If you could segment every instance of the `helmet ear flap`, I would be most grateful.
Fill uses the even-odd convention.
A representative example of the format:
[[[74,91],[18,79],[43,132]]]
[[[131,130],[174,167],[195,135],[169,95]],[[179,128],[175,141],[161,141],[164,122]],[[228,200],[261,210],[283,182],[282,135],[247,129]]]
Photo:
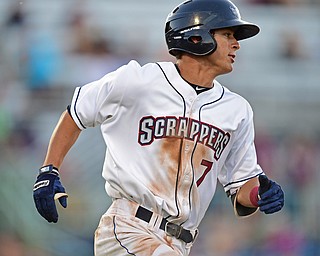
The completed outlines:
[[[217,46],[216,41],[211,33],[205,28],[201,28],[183,32],[183,33],[179,32],[174,36],[167,37],[167,44],[172,46],[168,52],[176,57],[177,50],[188,53],[200,56],[204,56],[210,54],[216,50]]]
[[[217,43],[214,37],[212,36],[213,41],[212,45],[212,49],[210,53],[210,54],[216,51],[217,47]]]
[[[215,32],[215,31],[216,30],[212,29],[208,31],[210,32],[209,33],[213,41],[212,42],[212,51],[209,53],[212,53],[216,51],[217,47],[217,42],[214,36]]]
[[[212,53],[216,50],[217,46],[217,43],[214,37],[214,30],[209,30],[205,28],[200,28],[199,31],[190,36],[189,35],[188,41],[193,45],[189,45],[190,49],[190,51],[191,49],[193,54],[201,56],[208,55]]]

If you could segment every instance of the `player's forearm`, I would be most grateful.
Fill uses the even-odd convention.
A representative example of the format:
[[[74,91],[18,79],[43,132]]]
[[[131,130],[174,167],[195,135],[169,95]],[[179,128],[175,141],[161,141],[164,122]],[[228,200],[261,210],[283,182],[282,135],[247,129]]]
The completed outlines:
[[[256,207],[251,202],[250,198],[250,194],[253,188],[260,185],[259,184],[258,178],[253,178],[244,184],[238,192],[237,198],[237,202],[242,205],[246,207]]]
[[[47,165],[52,164],[59,169],[66,155],[77,139],[81,131],[77,126],[67,111],[65,111],[61,116],[59,121],[53,133],[50,140],[47,152],[43,165]]]

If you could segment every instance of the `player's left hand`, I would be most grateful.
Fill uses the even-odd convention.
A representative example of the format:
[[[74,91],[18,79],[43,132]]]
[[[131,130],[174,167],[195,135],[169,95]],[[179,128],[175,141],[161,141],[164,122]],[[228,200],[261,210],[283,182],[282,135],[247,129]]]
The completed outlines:
[[[54,222],[55,224],[58,220],[58,215],[55,203],[55,199],[58,199],[61,205],[65,208],[67,207],[67,196],[69,196],[65,193],[65,189],[60,181],[59,174],[57,169],[50,172],[44,173],[39,175],[34,185],[33,192],[33,196],[36,207],[40,215],[44,218],[49,222]]]
[[[258,204],[260,211],[261,211],[267,214],[271,214],[280,211],[284,205],[284,193],[280,185],[276,183],[276,182],[269,179],[268,178],[268,177],[264,175],[260,175],[259,178],[260,185],[259,190],[259,199]]]

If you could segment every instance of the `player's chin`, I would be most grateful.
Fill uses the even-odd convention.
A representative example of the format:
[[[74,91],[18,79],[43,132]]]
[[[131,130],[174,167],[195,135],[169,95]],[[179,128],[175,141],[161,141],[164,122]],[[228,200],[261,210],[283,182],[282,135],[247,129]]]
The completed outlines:
[[[230,62],[227,68],[227,70],[228,68],[230,73],[233,69],[234,61],[234,60],[232,60],[231,63]]]
[[[225,67],[221,73],[221,75],[226,74],[227,74],[233,71],[233,66],[231,65],[229,65]]]
[[[234,67],[233,66],[233,62],[231,63],[226,67],[227,71],[227,73],[229,73],[233,71]]]
[[[225,62],[225,64],[224,62],[222,66],[221,64],[218,70],[218,75],[222,75],[227,74],[233,71],[233,66],[231,62]]]

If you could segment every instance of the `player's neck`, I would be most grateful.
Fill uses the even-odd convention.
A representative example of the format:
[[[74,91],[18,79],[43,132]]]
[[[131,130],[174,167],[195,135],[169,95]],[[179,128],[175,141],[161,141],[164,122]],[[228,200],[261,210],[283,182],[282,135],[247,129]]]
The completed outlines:
[[[208,68],[199,64],[198,62],[194,61],[187,61],[180,59],[178,59],[176,64],[179,70],[179,72],[182,78],[192,84],[204,87],[209,88],[213,87],[213,81],[215,78],[215,76],[212,71]]]
[[[213,86],[212,87],[208,87],[200,86],[196,84],[193,84],[186,80],[181,76],[179,68],[177,64],[175,64],[175,66],[178,72],[182,78],[184,80],[194,89],[197,94],[199,94],[206,91],[211,89]]]

